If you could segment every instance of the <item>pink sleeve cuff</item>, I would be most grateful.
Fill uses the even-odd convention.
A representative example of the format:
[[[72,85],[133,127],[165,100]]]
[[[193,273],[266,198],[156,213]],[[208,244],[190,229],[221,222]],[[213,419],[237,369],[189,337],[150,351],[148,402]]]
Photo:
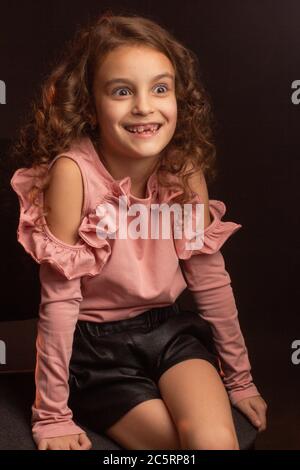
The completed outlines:
[[[255,396],[260,396],[260,394],[256,386],[252,383],[249,387],[242,390],[236,390],[228,391],[228,393],[230,400],[233,405],[237,404],[240,401],[246,398],[249,398]]]
[[[38,446],[41,440],[45,438],[49,438],[62,436],[75,434],[79,434],[84,432],[86,432],[82,429],[72,421],[63,423],[43,424],[40,422],[33,426],[32,431],[33,438],[37,446]]]

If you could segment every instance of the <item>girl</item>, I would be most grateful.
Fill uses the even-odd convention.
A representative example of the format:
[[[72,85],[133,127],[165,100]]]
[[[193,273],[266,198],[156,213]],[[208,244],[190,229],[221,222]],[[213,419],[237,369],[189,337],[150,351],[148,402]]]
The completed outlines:
[[[240,327],[230,279],[220,249],[226,239],[240,228],[240,224],[221,220],[227,209],[222,201],[208,199],[206,178],[214,178],[215,147],[212,141],[210,103],[197,75],[197,57],[156,23],[146,18],[105,13],[93,24],[79,31],[44,84],[41,101],[33,106],[33,117],[23,129],[14,149],[14,156],[25,164],[12,175],[11,184],[20,201],[18,240],[40,266],[41,298],[36,345],[37,355],[35,374],[36,396],[32,408],[32,432],[38,449],[90,449],[92,444],[80,424],[108,435],[126,449],[239,449],[231,412],[230,402],[243,412],[260,431],[266,428],[266,405],[253,382],[245,343]],[[170,210],[172,225],[168,236],[155,236],[145,224],[151,214],[158,214],[157,222],[165,222],[168,208],[182,209],[189,202],[188,221],[199,223],[197,206],[204,208],[201,219],[204,238],[200,244],[201,226],[196,233],[187,231],[179,217],[174,227],[174,212]],[[176,300],[186,287],[191,291],[198,311],[181,311]],[[213,348],[205,331],[204,322],[212,327]],[[139,235],[137,220],[144,231]]]

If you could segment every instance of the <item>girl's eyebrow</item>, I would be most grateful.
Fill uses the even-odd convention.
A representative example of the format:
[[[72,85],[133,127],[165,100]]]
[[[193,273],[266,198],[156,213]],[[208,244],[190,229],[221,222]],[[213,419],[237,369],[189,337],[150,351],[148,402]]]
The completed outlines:
[[[104,86],[107,87],[112,84],[115,83],[119,83],[119,82],[132,84],[134,83],[130,80],[126,78],[116,78],[109,80],[106,82],[105,82]],[[158,80],[158,79],[166,77],[171,78],[173,81],[174,79],[174,75],[170,73],[166,72],[153,77],[152,81]]]

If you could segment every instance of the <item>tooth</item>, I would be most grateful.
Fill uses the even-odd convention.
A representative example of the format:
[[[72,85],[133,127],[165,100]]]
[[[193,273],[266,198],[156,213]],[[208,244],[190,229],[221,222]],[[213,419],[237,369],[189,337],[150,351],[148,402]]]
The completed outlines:
[[[134,133],[139,132],[137,133],[141,133],[145,131],[147,132],[148,131],[154,132],[155,131],[159,128],[159,124],[155,124],[155,125],[148,126],[144,127],[145,126],[139,126],[135,127],[129,126],[127,128],[128,130]]]

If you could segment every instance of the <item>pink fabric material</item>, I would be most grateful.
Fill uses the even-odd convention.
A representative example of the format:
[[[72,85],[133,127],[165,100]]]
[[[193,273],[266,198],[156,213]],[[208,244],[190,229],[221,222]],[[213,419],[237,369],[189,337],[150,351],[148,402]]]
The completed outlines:
[[[231,401],[234,405],[240,400],[251,396],[260,395],[256,387],[253,383],[250,371],[251,367],[248,356],[248,353],[238,319],[238,312],[231,284],[231,278],[225,267],[225,262],[221,251],[218,250],[213,253],[193,256],[188,260],[183,261],[183,270],[189,291],[190,291],[197,307],[198,312],[211,326],[215,345],[221,361],[221,366],[225,375],[223,381],[229,395]]]
[[[78,319],[99,322],[114,321],[134,317],[148,309],[172,304],[187,286],[195,298],[199,314],[204,316],[212,325],[214,337],[225,375],[224,382],[233,404],[243,398],[259,394],[252,380],[247,352],[239,323],[229,276],[225,269],[220,249],[229,236],[241,228],[240,224],[220,220],[227,210],[223,201],[209,200],[209,207],[212,221],[203,234],[203,246],[199,249],[187,250],[185,242],[192,242],[194,238],[174,239],[174,232],[167,238],[100,238],[97,228],[103,214],[100,204],[108,202],[118,207],[119,196],[127,196],[128,207],[135,203],[143,203],[150,216],[151,204],[171,203],[175,196],[182,192],[159,186],[155,171],[147,180],[147,198],[141,199],[131,195],[131,180],[129,176],[115,181],[101,161],[90,139],[86,138],[74,143],[69,151],[56,156],[49,165],[44,164],[35,169],[21,168],[16,171],[11,180],[11,186],[18,195],[20,203],[20,217],[17,235],[19,242],[40,266],[41,296],[37,341],[37,357],[35,373],[36,395],[32,410],[32,428],[34,440],[38,444],[42,438],[84,432],[73,420],[73,415],[68,405],[68,370],[72,349],[74,330]],[[84,187],[84,200],[81,223],[78,232],[79,239],[76,245],[69,245],[56,238],[49,229],[39,207],[31,203],[27,194],[33,183],[40,185],[54,162],[62,156],[67,156],[76,162],[81,171]],[[107,233],[118,232],[119,228],[117,224],[113,229],[107,226]],[[43,193],[36,198],[43,207]],[[191,202],[201,202],[197,194]],[[193,205],[193,219],[195,214]]]

